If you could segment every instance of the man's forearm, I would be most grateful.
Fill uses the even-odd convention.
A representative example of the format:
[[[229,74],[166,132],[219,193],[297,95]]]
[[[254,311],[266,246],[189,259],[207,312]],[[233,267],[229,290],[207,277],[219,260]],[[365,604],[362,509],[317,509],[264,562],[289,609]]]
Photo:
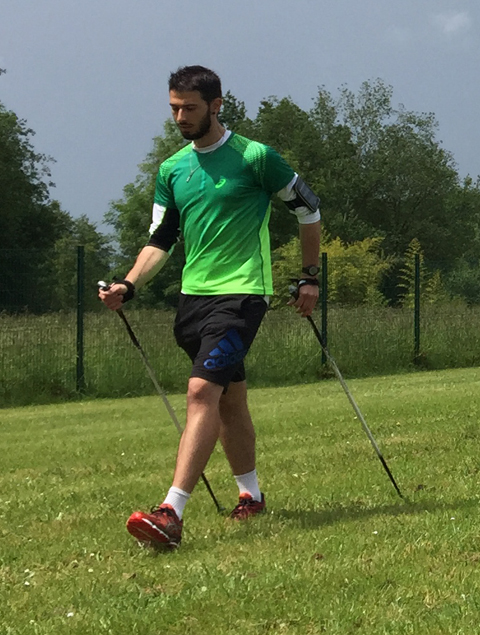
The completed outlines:
[[[320,237],[321,233],[320,228],[320,221],[310,224],[299,224],[299,231],[302,259],[302,267],[313,265],[318,267],[319,263]]]
[[[133,267],[126,276],[126,279],[133,283],[136,289],[138,290],[154,277],[162,268],[169,256],[168,252],[165,251],[156,247],[145,246],[139,254]]]

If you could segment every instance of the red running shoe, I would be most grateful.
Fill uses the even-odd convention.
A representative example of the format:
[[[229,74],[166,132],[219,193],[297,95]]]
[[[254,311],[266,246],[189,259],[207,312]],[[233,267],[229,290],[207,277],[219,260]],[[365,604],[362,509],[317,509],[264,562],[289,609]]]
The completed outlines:
[[[241,520],[245,520],[251,516],[266,512],[266,507],[265,498],[263,492],[261,495],[261,501],[255,501],[249,493],[242,493],[239,497],[239,502],[230,515],[230,519]]]
[[[155,547],[163,547],[174,549],[180,544],[183,525],[172,506],[167,504],[152,509],[150,513],[134,512],[127,521],[126,525],[127,531],[140,542],[147,545]]]

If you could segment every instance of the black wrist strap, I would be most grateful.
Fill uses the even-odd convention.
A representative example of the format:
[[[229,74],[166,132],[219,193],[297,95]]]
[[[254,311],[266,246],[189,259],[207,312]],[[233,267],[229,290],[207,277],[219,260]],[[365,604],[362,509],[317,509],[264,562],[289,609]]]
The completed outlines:
[[[135,286],[131,281],[124,279],[116,279],[115,277],[114,282],[117,284],[122,284],[126,286],[127,287],[127,291],[122,297],[122,303],[129,301],[134,298],[135,292]]]
[[[297,288],[299,288],[302,286],[307,285],[319,287],[319,283],[318,279],[314,278],[303,278],[294,280],[291,281],[297,284]]]

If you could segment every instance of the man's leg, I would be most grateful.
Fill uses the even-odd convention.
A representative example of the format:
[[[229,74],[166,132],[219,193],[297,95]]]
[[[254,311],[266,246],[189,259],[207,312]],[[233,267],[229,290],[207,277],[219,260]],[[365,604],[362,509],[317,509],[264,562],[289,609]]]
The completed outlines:
[[[221,421],[219,409],[219,403],[223,390],[222,386],[198,377],[193,377],[189,380],[187,396],[187,415],[186,426],[180,442],[173,482],[173,486],[188,493],[192,492],[208,461],[218,439],[221,425]]]
[[[220,415],[221,419],[220,432],[220,439],[231,468],[234,475],[245,474],[255,469],[255,433],[247,402],[247,394],[246,381],[231,382],[226,393],[221,395],[220,402]]]
[[[220,437],[222,444],[239,489],[239,503],[232,512],[230,517],[237,520],[244,520],[251,516],[265,511],[265,500],[259,488],[255,466],[255,431],[248,407],[246,381],[231,382],[226,393],[221,396],[220,403],[220,414],[221,418]]]
[[[206,465],[218,439],[221,422],[219,410],[219,401],[224,387],[197,377],[193,377],[189,381],[187,396],[187,421],[179,446],[173,483],[162,504],[149,513],[135,512],[127,521],[127,530],[140,541],[151,545],[175,548],[180,544],[183,525],[182,517],[184,508],[190,495]]]

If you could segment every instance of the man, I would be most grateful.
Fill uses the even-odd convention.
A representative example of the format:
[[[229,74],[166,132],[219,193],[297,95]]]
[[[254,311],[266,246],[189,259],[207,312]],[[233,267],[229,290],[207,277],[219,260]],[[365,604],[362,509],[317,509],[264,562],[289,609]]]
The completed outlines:
[[[188,385],[186,426],[180,441],[172,486],[163,502],[149,513],[136,512],[127,520],[127,529],[138,540],[154,546],[177,547],[181,539],[184,508],[219,438],[222,444],[239,489],[239,501],[230,518],[243,520],[265,511],[265,496],[260,492],[255,465],[255,434],[247,403],[244,360],[267,308],[268,296],[273,293],[268,228],[271,195],[277,193],[299,219],[303,269],[297,298],[291,302],[302,316],[310,316],[318,298],[318,261],[320,234],[319,201],[306,184],[273,149],[224,129],[218,119],[222,98],[220,78],[212,71],[199,65],[179,68],[169,79],[169,96],[173,117],[184,138],[193,141],[161,164],[157,178],[150,238],[126,278],[98,294],[109,309],[116,310],[161,269],[181,234],[185,245],[185,264],[182,274],[182,289],[174,329],[177,342],[191,358],[192,370]]]

